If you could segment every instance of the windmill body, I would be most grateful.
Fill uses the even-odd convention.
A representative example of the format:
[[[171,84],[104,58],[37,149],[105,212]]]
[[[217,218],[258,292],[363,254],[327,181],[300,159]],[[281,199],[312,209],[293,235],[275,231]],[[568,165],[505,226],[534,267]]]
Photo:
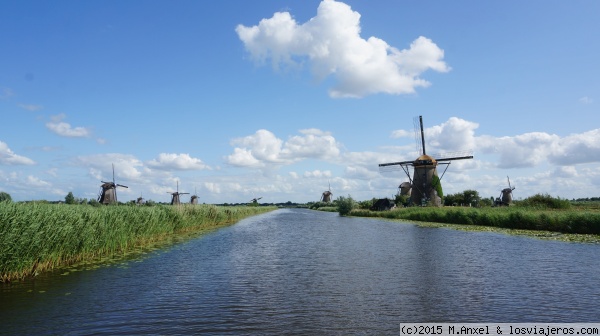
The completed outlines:
[[[412,184],[409,182],[404,182],[400,184],[399,188],[398,195],[403,196],[411,196],[412,188]]]
[[[410,204],[422,206],[429,204],[436,206],[441,206],[441,198],[443,195],[441,184],[441,178],[438,174],[437,168],[439,164],[445,164],[447,169],[452,160],[473,159],[472,155],[449,157],[436,159],[432,156],[426,154],[422,117],[419,116],[421,147],[421,154],[415,161],[408,161],[387,163],[379,164],[380,170],[386,170],[389,168],[394,168],[401,167],[408,177],[410,182],[405,182],[400,185],[400,189],[401,195],[410,195]],[[410,171],[412,166],[413,174],[411,178]]]
[[[425,205],[429,202],[432,202],[432,205],[439,206],[441,205],[441,197],[437,194],[438,187],[441,187],[437,170],[437,161],[428,155],[422,155],[412,164],[414,168],[413,175],[413,186],[411,194],[411,203],[418,205]]]
[[[194,195],[191,196],[190,200],[190,204],[196,205],[197,203],[198,205],[198,200],[199,196],[197,196],[197,192],[195,187],[195,191]]]
[[[331,196],[333,195],[331,191],[327,191],[323,192],[321,199],[322,202],[326,202],[327,203],[331,202]]]
[[[330,203],[333,195],[333,193],[332,193],[330,184],[329,182],[328,189],[329,190],[324,191],[322,194],[321,198],[321,202]]]
[[[495,202],[499,205],[508,206],[511,204],[513,199],[512,195],[512,191],[515,190],[515,187],[511,186],[509,177],[507,175],[508,183],[509,187],[507,188],[502,189],[501,192],[499,199],[500,199],[500,202]]]
[[[190,193],[183,193],[178,191],[178,180],[177,183],[177,191],[175,192],[167,192],[170,193],[172,195],[171,200],[171,205],[180,205],[181,203],[180,199],[180,195],[188,194]]]
[[[128,188],[127,186],[115,183],[114,164],[112,165],[113,180],[114,181],[110,182],[101,181],[102,183],[100,191],[98,198],[99,203],[104,204],[118,203],[116,189],[118,187]]]

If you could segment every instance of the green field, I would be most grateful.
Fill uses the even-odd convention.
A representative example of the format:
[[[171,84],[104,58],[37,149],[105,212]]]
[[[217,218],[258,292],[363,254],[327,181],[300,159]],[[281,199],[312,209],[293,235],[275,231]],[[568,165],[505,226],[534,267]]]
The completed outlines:
[[[185,234],[196,234],[234,223],[243,218],[276,209],[275,207],[224,207],[209,205],[153,206],[109,206],[95,207],[84,205],[29,204],[0,202],[0,281],[5,282],[33,276],[39,273],[85,261],[93,261],[102,258],[123,256],[142,247],[166,241]]]
[[[490,207],[482,208],[460,207],[417,207],[399,208],[395,210],[378,212],[366,210],[354,209],[349,215],[364,217],[378,217],[392,219],[400,219],[414,221],[452,224],[473,225],[525,230],[539,230],[579,234],[600,234],[600,211],[596,205],[588,205],[583,204],[574,206],[569,209],[546,209],[530,207]]]

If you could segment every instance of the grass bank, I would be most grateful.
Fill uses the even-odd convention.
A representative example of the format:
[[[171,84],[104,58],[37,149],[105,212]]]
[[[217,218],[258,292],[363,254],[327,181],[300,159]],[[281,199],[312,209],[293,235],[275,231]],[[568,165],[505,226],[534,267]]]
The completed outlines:
[[[3,282],[30,277],[42,272],[84,261],[92,261],[100,258],[120,256],[141,247],[172,239],[174,236],[211,230],[234,223],[242,218],[277,209],[273,207],[221,207],[209,205],[155,206],[150,207],[138,206],[110,206],[96,207],[80,205],[28,204],[0,202],[0,281]]]
[[[350,216],[371,217],[378,217],[392,219],[400,219],[412,221],[484,226],[524,230],[540,230],[564,233],[585,234],[600,234],[600,212],[593,209],[577,208],[565,210],[556,210],[514,207],[481,208],[447,207],[436,208],[432,207],[411,207],[379,212],[355,209],[351,211]]]

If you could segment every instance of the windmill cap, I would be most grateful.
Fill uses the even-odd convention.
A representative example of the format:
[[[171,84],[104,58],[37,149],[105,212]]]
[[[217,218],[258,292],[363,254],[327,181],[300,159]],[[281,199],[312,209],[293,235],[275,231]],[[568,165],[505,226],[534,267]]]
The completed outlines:
[[[421,155],[415,160],[414,165],[436,165],[437,163],[437,161],[432,157],[428,155]]]

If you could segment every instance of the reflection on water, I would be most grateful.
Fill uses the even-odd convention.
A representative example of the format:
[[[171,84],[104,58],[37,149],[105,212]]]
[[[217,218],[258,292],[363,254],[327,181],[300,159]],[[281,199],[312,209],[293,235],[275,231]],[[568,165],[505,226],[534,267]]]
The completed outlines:
[[[161,334],[397,334],[400,322],[597,322],[600,311],[597,301],[600,297],[599,245],[547,241],[483,232],[465,232],[360,218],[343,218],[336,214],[294,209],[277,211],[244,220],[235,225],[151,254],[144,258],[94,270],[47,276],[26,283],[0,286],[0,334],[15,335],[62,334],[76,335]]]

